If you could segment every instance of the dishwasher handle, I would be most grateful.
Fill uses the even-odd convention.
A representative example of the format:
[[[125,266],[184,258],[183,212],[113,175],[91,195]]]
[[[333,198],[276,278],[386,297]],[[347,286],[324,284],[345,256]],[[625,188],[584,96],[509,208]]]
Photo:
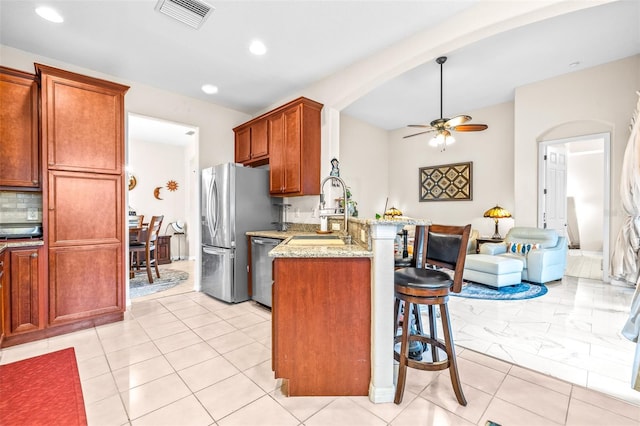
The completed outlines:
[[[272,246],[274,247],[278,245],[282,242],[282,240],[270,239],[263,239],[255,238],[256,237],[252,238],[252,242],[258,245]]]

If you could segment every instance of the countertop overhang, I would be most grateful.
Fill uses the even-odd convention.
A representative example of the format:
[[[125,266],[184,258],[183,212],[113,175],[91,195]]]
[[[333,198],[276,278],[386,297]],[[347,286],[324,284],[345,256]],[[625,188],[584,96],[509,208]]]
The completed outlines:
[[[294,236],[305,235],[318,235],[313,232],[289,231],[253,231],[245,233],[249,236],[256,236],[260,237],[280,239],[284,241],[269,252],[269,257],[304,258],[326,258],[369,257],[373,257],[373,252],[357,243],[338,246],[291,246],[287,245],[288,241]],[[341,235],[337,232],[336,235]]]

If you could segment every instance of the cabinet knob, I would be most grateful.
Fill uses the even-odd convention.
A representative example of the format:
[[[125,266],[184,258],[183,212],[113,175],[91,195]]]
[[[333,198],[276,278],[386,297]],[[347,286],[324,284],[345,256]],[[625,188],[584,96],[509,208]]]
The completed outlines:
[[[38,256],[38,254],[37,253],[33,253],[29,256],[32,258],[37,258]]]

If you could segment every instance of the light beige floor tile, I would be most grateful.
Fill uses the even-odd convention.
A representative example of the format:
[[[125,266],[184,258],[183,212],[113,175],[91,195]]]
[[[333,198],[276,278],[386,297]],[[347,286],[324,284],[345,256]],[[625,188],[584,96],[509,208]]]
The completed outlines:
[[[587,388],[595,390],[599,392],[606,392],[610,395],[627,401],[639,406],[640,408],[640,392],[633,390],[630,386],[630,379],[624,380],[618,380],[592,372],[589,372],[587,386]]]
[[[134,318],[140,319],[148,315],[155,315],[168,312],[168,310],[160,303],[156,300],[152,300],[150,301],[137,301],[133,302],[131,306],[130,311]]]
[[[462,388],[467,404],[466,406],[460,405],[456,397],[448,374],[441,374],[419,396],[424,398],[454,414],[467,420],[473,423],[477,422],[488,406],[492,398],[492,395],[470,386],[463,383]]]
[[[90,378],[81,382],[81,385],[83,393],[83,397],[85,404],[95,402],[117,394],[118,392],[113,376],[109,373]]]
[[[210,313],[208,309],[196,303],[193,304],[196,306],[191,306],[176,310],[172,310],[172,313],[178,318],[182,320],[196,316],[205,314]]]
[[[178,319],[173,313],[168,311],[165,311],[158,314],[153,314],[142,317],[137,319],[137,321],[145,330],[149,328],[154,327],[161,325],[173,323]]]
[[[144,332],[144,330],[140,324],[135,320],[122,320],[124,321],[108,324],[95,328],[99,338],[103,341],[107,339],[117,338],[127,334],[135,334]]]
[[[252,312],[248,312],[242,315],[233,317],[226,320],[230,323],[230,324],[239,329],[243,329],[263,323],[268,320]]]
[[[217,315],[226,320],[240,316],[245,315],[249,313],[248,306],[244,306],[248,303],[246,301],[244,304],[240,304],[230,305],[227,306],[222,309],[216,310],[214,311]]]
[[[177,371],[182,370],[186,368],[214,358],[220,356],[211,346],[204,342],[201,341],[197,343],[169,353],[165,354],[166,358]]]
[[[218,421],[218,425],[223,426],[243,426],[247,425],[258,426],[271,426],[275,425],[282,426],[294,426],[301,423],[293,415],[288,412],[268,395],[264,396],[239,409]]]
[[[566,423],[567,426],[597,426],[604,425],[629,426],[638,426],[638,421],[614,413],[599,407],[594,406],[583,401],[573,398],[570,403]]]
[[[244,374],[260,387],[267,392],[271,392],[278,388],[282,385],[282,379],[276,379],[272,370],[271,359],[244,371]]]
[[[405,390],[404,389],[405,395],[409,392],[413,393],[417,395],[421,393],[431,382],[437,379],[441,372],[437,371],[428,371],[409,368],[408,367],[406,375]]]
[[[204,341],[196,334],[193,331],[190,330],[173,335],[157,339],[154,339],[154,343],[162,353],[167,353],[172,352]]]
[[[457,355],[459,359],[466,359],[493,369],[507,374],[513,365],[509,363],[473,350],[467,350],[459,353]]]
[[[272,326],[271,321],[266,321],[268,322],[259,323],[243,329],[242,330],[245,334],[252,338],[256,340],[260,340],[266,337],[270,339],[272,334]]]
[[[49,349],[47,340],[41,340],[39,341],[33,342],[6,348],[0,350],[0,365],[6,364],[52,352]]]
[[[205,408],[214,419],[218,421],[242,407],[252,402],[265,395],[264,391],[242,374],[237,374],[208,387],[196,393],[196,396]]]
[[[87,423],[91,426],[107,426],[128,424],[128,416],[119,394],[116,394],[104,399],[90,403],[85,403],[85,410],[87,417]]]
[[[219,316],[212,312],[208,312],[203,314],[183,319],[183,323],[192,329],[201,327],[218,322],[223,321]]]
[[[395,426],[416,426],[417,424],[423,426],[470,426],[474,424],[456,415],[433,403],[422,398],[418,397],[411,402],[404,411],[391,421],[390,425]]]
[[[486,411],[482,416],[477,425],[484,425],[489,421],[505,426],[556,426],[565,422],[557,423],[536,413],[520,407],[498,398],[493,398]],[[537,407],[535,411],[542,412],[542,407]]]
[[[174,369],[163,356],[159,356],[138,363],[127,366],[117,370],[113,371],[113,376],[120,392],[152,381],[164,376],[174,373]]]
[[[251,368],[271,358],[271,350],[256,342],[224,354],[224,357],[232,363],[241,371]]]
[[[110,366],[111,370],[115,370],[149,359],[162,355],[161,353],[153,342],[147,342],[109,353],[106,356]]]
[[[270,396],[302,422],[303,422],[336,399],[336,397],[288,397],[283,394],[282,389],[277,389],[270,393]]]
[[[533,412],[539,412],[539,414],[551,420],[562,424],[565,420],[568,407],[569,397],[561,393],[550,390],[542,386],[508,375],[503,384],[496,394],[496,397]],[[544,406],[544,410],[539,409]]]
[[[178,372],[180,376],[191,390],[195,392],[217,383],[239,373],[239,372],[231,363],[221,356],[216,357],[181,370]]]
[[[549,376],[527,369],[517,366],[513,366],[508,374],[513,376],[544,387],[568,396],[571,392],[571,384]]]
[[[175,320],[175,321],[151,327],[145,329],[149,336],[153,339],[157,339],[169,336],[171,336],[188,331],[189,331],[189,327],[179,320]]]
[[[105,374],[110,373],[110,367],[105,355],[102,354],[93,358],[82,360],[83,361],[78,360],[77,362],[79,374],[81,380],[85,380]]]
[[[457,361],[459,376],[462,383],[473,387],[491,395],[495,394],[495,393],[503,381],[507,374],[466,359],[458,357]],[[446,374],[449,375],[447,370],[445,370]]]
[[[371,402],[368,396],[355,396],[349,397],[350,399],[361,407],[377,416],[388,423],[402,412],[402,411],[418,396],[410,392],[405,391],[402,403],[400,404],[396,404],[392,402],[384,403],[375,403]]]
[[[194,395],[190,395],[141,417],[131,422],[132,426],[174,426],[179,425],[200,426],[204,426],[213,424],[213,420]]]
[[[598,392],[578,386],[573,386],[572,389],[571,397],[585,402],[585,403],[611,411],[617,414],[625,416],[634,420],[640,424],[640,406],[631,404]]]
[[[97,334],[94,328],[78,331],[73,333],[52,337],[48,339],[48,346],[51,351],[64,349],[70,347],[74,347],[75,354],[78,361],[98,356],[103,354],[103,350]]]
[[[241,331],[235,331],[206,341],[212,347],[218,352],[222,354],[232,351],[255,342],[255,340],[243,332]]]
[[[191,394],[188,388],[177,374],[172,374],[156,380],[128,390],[121,393],[122,398],[130,419],[134,420],[144,415],[170,404]]]
[[[235,331],[237,329],[225,321],[220,321],[214,323],[208,324],[204,326],[193,329],[193,331],[201,337],[204,341]]]
[[[368,426],[386,425],[386,422],[360,406],[348,398],[338,398],[332,402],[304,422],[305,426],[357,425]]]
[[[138,328],[127,332],[126,331],[119,335],[105,338],[101,337],[101,342],[104,349],[105,353],[109,353],[139,345],[146,342],[150,342],[151,340],[147,333],[142,328]]]

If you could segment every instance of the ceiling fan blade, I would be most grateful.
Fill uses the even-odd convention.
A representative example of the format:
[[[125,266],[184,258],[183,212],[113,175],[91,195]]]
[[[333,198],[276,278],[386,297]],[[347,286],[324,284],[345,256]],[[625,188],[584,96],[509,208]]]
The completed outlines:
[[[407,127],[428,128],[431,128],[431,126],[426,124],[409,124],[411,125],[407,125]]]
[[[451,128],[452,130],[462,132],[467,132],[482,131],[488,128],[489,127],[485,124],[464,124]]]
[[[408,138],[428,133],[435,131],[435,129],[431,129],[433,130],[429,130],[413,134],[402,137],[404,138]]]
[[[453,128],[469,121],[473,118],[472,117],[467,115],[459,115],[457,116],[452,118],[448,120],[444,123],[445,127]]]

